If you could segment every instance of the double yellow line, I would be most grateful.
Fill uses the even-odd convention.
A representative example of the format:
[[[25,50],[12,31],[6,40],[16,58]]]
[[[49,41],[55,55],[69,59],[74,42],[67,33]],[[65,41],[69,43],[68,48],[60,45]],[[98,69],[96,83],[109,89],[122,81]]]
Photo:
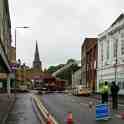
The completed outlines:
[[[48,111],[44,106],[41,101],[41,97],[36,95],[34,95],[32,96],[35,103],[38,109],[42,115],[45,120],[45,122],[48,118],[48,114],[49,114],[51,119],[53,123],[54,124],[58,124],[58,123],[55,119]]]

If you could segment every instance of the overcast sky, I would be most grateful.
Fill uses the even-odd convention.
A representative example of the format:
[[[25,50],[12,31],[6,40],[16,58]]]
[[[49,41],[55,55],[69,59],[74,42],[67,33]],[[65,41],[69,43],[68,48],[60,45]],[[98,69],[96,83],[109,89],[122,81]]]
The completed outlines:
[[[30,26],[30,29],[17,29],[17,58],[21,58],[28,65],[32,66],[32,62],[34,58],[35,44],[37,39],[39,49],[40,57],[44,68],[53,65],[61,63],[65,63],[67,59],[72,58],[80,60],[80,51],[82,43],[81,38],[81,34],[83,37],[88,37],[95,36],[103,31],[110,26],[115,19],[124,11],[124,0],[9,0],[12,25],[12,34],[16,26]],[[14,43],[14,37],[13,39],[13,45]]]

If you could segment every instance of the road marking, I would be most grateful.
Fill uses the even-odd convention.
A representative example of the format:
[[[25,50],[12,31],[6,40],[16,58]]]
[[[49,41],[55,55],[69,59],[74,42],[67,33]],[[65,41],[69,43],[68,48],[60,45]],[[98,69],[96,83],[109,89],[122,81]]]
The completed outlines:
[[[72,102],[75,102],[74,98],[73,100],[72,98]]]
[[[80,103],[80,105],[89,106],[87,103]]]
[[[43,115],[46,120],[48,118],[47,114],[49,113],[54,124],[58,124],[58,123],[55,119],[48,111],[42,103],[43,102],[39,99],[41,98],[37,96],[33,96],[33,100],[34,99],[36,104],[40,111]]]

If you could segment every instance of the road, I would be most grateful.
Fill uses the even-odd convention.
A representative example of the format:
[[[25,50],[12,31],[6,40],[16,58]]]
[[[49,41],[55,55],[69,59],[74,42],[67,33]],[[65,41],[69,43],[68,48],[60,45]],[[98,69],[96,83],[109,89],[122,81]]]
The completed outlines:
[[[40,123],[36,115],[32,105],[31,94],[27,93],[25,94],[19,94],[17,95],[17,99],[13,109],[11,113],[10,113],[8,118],[6,124],[40,124]]]
[[[75,123],[73,124],[100,124],[106,123],[104,124],[118,124],[116,123],[123,124],[124,122],[124,120],[123,120],[119,118],[115,115],[112,116],[112,119],[108,120],[110,121],[100,122],[96,122],[95,117],[95,104],[94,107],[91,109],[89,109],[89,104],[88,104],[91,100],[94,104],[96,101],[97,100],[85,97],[77,97],[69,95],[63,94],[56,93],[52,94],[49,94],[41,96],[41,99],[43,103],[48,110],[56,119],[59,123],[60,124],[66,124],[67,113],[70,112],[72,112],[74,121]]]

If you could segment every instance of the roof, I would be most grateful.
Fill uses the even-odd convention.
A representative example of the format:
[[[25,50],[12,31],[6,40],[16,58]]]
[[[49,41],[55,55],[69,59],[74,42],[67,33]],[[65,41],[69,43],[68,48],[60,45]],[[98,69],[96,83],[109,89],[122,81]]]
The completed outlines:
[[[111,26],[114,26],[115,24],[123,19],[124,19],[124,13],[121,13],[119,17],[117,17],[117,19],[113,22]]]
[[[123,19],[124,19],[124,13],[121,13],[112,24],[111,24],[109,28],[105,30],[97,36],[99,37],[103,37],[105,32],[108,32],[110,28],[117,24],[119,22]]]
[[[87,38],[87,36],[84,40],[83,44],[82,45],[82,49],[86,44],[88,42],[93,41],[97,41],[97,38]]]

